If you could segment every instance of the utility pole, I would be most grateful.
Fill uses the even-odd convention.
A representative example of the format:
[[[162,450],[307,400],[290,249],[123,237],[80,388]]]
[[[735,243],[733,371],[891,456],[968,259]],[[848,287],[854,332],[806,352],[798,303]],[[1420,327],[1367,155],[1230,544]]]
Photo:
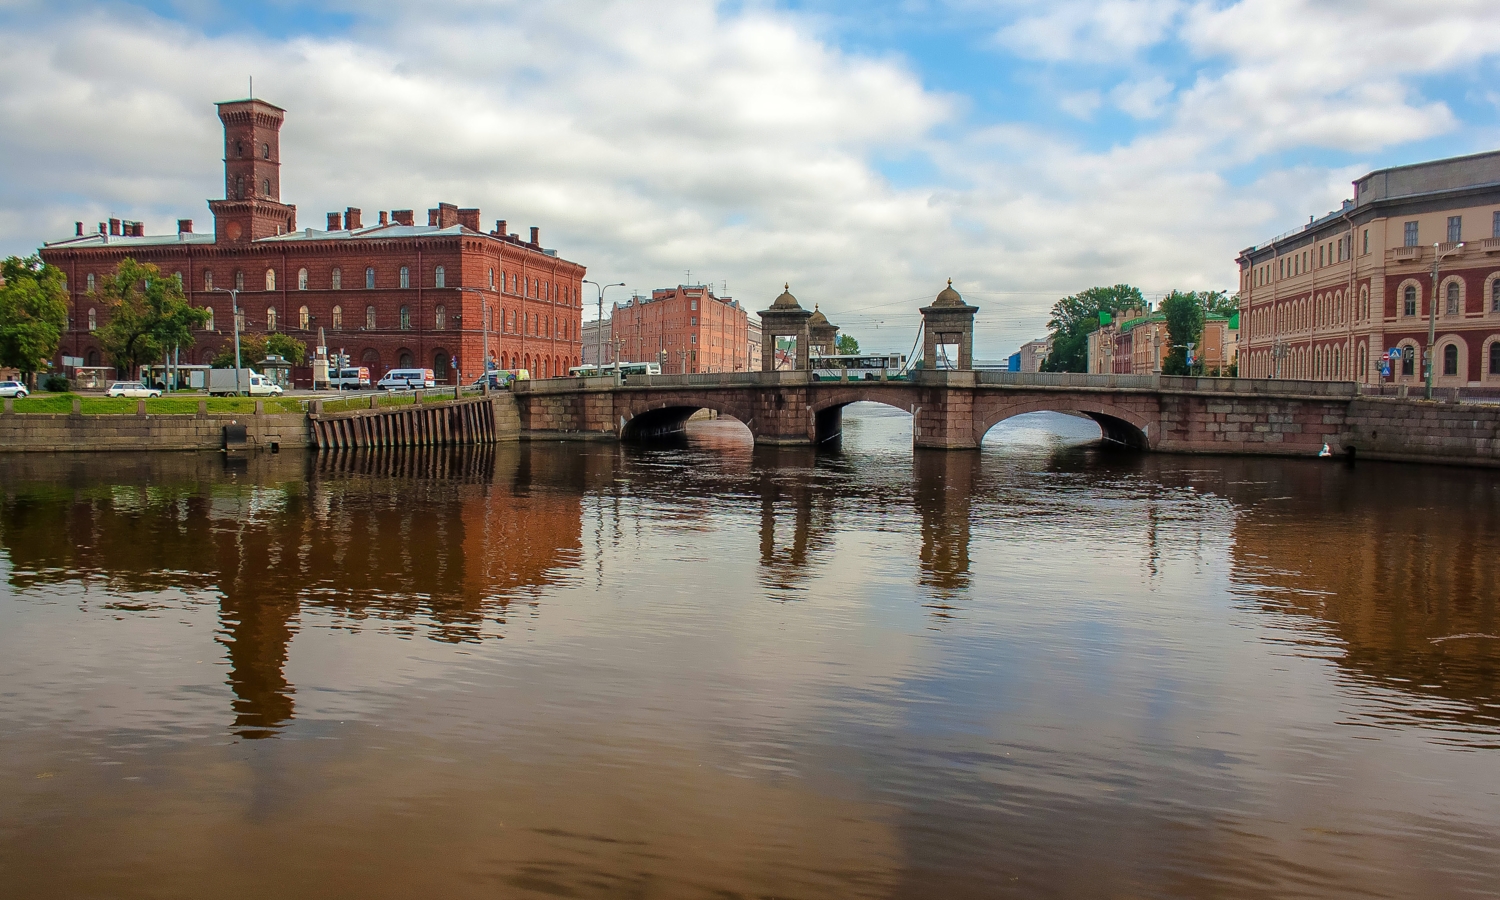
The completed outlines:
[[[608,287],[619,286],[625,286],[625,283],[615,283],[604,285],[585,279],[583,283],[592,284],[596,287],[597,294],[598,316],[596,324],[596,365],[601,372],[603,367],[602,348],[603,341],[602,336],[603,323],[602,312],[602,304],[604,293]]]
[[[1432,298],[1429,310],[1429,320],[1428,339],[1424,354],[1426,368],[1424,398],[1430,401],[1433,397],[1433,379],[1435,364],[1434,344],[1435,340],[1435,317],[1439,294],[1440,263],[1445,256],[1462,250],[1466,244],[1460,241],[1446,251],[1440,251],[1440,244],[1434,243],[1434,258],[1432,270]]]
[[[214,288],[213,291],[227,293],[231,296],[233,325],[233,336],[235,352],[235,372],[236,396],[240,395],[241,365],[239,316],[237,305],[237,289]]]

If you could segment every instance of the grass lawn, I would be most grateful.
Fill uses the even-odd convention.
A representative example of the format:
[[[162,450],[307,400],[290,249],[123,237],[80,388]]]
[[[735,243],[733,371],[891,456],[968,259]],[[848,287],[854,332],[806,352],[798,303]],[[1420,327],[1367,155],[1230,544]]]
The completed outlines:
[[[57,413],[66,414],[72,412],[72,402],[75,397],[80,398],[81,413],[93,415],[106,414],[135,415],[138,400],[127,398],[107,398],[100,395],[87,395],[42,393],[15,401],[14,407],[17,414]],[[209,413],[254,413],[256,399],[246,397],[229,397],[213,398],[198,394],[181,394],[146,400],[147,412],[154,415],[183,414],[196,414],[199,400],[206,400]],[[301,400],[292,398],[264,398],[264,406],[266,413],[298,413],[303,411]]]

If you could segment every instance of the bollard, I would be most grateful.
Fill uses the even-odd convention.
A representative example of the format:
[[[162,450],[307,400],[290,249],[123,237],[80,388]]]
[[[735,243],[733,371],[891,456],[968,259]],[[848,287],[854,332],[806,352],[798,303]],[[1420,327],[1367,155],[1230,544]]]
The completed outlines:
[[[206,418],[208,413],[207,406],[207,402],[204,398],[197,401],[197,418]]]
[[[72,400],[72,407],[71,412],[75,415],[81,415],[81,399],[75,396]]]
[[[137,401],[137,407],[136,414],[140,417],[145,417],[147,414],[147,408],[146,400],[142,399]]]
[[[420,390],[414,392],[414,405],[422,405],[424,392]]]
[[[264,401],[258,399],[254,401],[254,414],[258,416],[263,415],[265,411],[264,406]]]
[[[14,414],[14,398],[8,397],[4,398],[3,409],[4,414]]]
[[[312,403],[312,414],[316,416],[321,416],[323,413],[323,409],[324,401],[321,399],[315,399]]]
[[[379,395],[372,393],[369,397],[369,409],[378,409],[379,405],[378,401]]]

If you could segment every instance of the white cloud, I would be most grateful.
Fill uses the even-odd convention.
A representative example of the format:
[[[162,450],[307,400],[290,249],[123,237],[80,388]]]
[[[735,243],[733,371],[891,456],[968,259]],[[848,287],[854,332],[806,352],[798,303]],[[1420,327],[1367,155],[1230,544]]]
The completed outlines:
[[[1230,284],[1237,250],[1338,204],[1351,173],[1310,167],[1268,172],[1243,185],[1220,174],[1287,148],[1330,147],[1359,152],[1452,131],[1459,124],[1449,107],[1419,94],[1410,79],[1483,59],[1500,19],[1488,6],[1459,4],[1425,16],[1399,4],[1336,5],[1269,0],[1187,7],[1176,2],[1063,3],[1022,19],[1005,34],[1041,59],[1129,59],[1123,83],[1076,84],[1059,91],[1062,112],[1089,122],[1106,102],[1136,118],[1138,131],[1092,150],[1048,127],[1011,122],[970,125],[961,99],[928,89],[907,61],[844,53],[796,17],[757,6],[731,15],[707,0],[601,3],[368,7],[347,35],[279,40],[230,33],[219,36],[111,7],[51,18],[45,6],[16,17],[0,65],[0,250],[17,253],[111,214],[143,219],[159,231],[180,216],[206,219],[205,199],[220,194],[219,129],[211,102],[242,95],[244,74],[254,72],[258,94],[285,107],[283,191],[306,225],[320,226],[326,209],[426,208],[441,200],[479,207],[520,231],[539,224],[544,243],[589,266],[594,276],[645,290],[693,275],[721,282],[753,309],[770,302],[784,281],[855,332],[883,318],[882,337],[915,324],[915,298],[931,297],[948,277],[982,307],[980,355],[994,356],[1039,333],[1056,296],[1094,284],[1128,280],[1149,290]],[[1167,40],[1200,62],[1195,80],[1151,68],[1149,51]],[[874,162],[890,158],[931,161],[928,184],[892,186]]]

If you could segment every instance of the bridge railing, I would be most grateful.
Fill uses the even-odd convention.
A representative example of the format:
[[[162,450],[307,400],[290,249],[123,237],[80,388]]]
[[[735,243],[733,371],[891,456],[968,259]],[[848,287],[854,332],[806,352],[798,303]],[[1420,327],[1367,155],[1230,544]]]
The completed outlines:
[[[1113,390],[1137,390],[1204,393],[1221,393],[1237,395],[1282,395],[1348,397],[1359,395],[1361,386],[1357,383],[1283,379],[1250,379],[1188,376],[1060,373],[1032,373],[977,371],[978,384],[1001,386],[1075,388]]]

